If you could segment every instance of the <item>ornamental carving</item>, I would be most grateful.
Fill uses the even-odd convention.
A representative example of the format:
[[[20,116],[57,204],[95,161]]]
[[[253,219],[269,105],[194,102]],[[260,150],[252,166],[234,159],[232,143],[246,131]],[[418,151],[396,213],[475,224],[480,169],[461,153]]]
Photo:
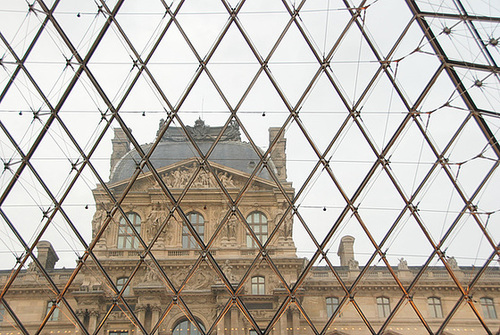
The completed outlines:
[[[193,290],[204,289],[208,287],[214,283],[213,277],[203,272],[202,270],[198,269],[197,273],[194,273],[187,283],[188,289]],[[177,271],[173,278],[173,281],[176,286],[179,287],[185,279],[188,274],[188,271],[184,269]]]
[[[197,168],[195,164],[189,167],[180,167],[165,174],[163,178],[165,183],[169,188],[182,189],[188,184],[192,177],[196,172]],[[196,178],[191,185],[192,188],[219,188],[219,186],[211,173],[201,170],[196,177]],[[217,173],[217,177],[225,188],[233,188],[238,187],[230,174],[224,171],[222,171]]]
[[[195,126],[185,126],[185,130],[179,127],[169,127],[163,135],[161,141],[180,142],[184,142],[188,141],[188,135],[187,137],[186,132],[196,141],[214,141],[222,131],[223,127],[211,127],[205,124],[203,120],[199,119],[195,121]],[[241,141],[239,126],[237,122],[233,120],[229,124],[219,139],[220,142],[229,141]],[[167,120],[161,119],[159,123],[159,128],[157,132],[158,137],[163,127],[167,124]]]

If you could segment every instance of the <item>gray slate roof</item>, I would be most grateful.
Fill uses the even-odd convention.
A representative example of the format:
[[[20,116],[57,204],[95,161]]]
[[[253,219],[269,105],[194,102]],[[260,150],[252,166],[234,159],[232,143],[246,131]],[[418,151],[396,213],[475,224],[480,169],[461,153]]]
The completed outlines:
[[[259,158],[257,154],[249,143],[238,141],[226,141],[219,142],[209,157],[209,161],[217,163],[246,173],[251,174],[259,162]],[[188,142],[177,142],[165,141],[158,145],[150,158],[151,163],[157,169],[194,157],[200,158],[194,147]],[[137,165],[141,160],[140,156],[135,149],[125,154],[117,164],[111,174],[110,179],[110,184],[127,179],[131,177],[135,171]],[[213,142],[209,141],[203,141],[196,144],[204,154],[208,151]],[[268,170],[264,168],[257,176],[266,179],[271,180]],[[146,152],[150,149],[151,144],[147,144],[142,146],[143,151]],[[271,161],[269,165],[274,171],[274,165]],[[146,167],[144,167],[144,173],[150,170]]]

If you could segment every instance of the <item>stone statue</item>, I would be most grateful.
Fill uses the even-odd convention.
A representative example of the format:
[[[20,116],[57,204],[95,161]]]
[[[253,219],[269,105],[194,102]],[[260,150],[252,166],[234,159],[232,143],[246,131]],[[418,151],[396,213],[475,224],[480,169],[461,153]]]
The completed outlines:
[[[358,261],[354,259],[350,259],[348,262],[349,271],[350,270],[359,270],[359,263]]]
[[[408,270],[408,266],[407,261],[403,258],[401,258],[399,259],[398,270]]]
[[[227,222],[226,231],[228,240],[229,239],[235,239],[236,237],[236,218],[233,216],[231,216]]]
[[[103,222],[105,221],[106,217],[106,211],[103,209],[97,209],[95,213],[92,220],[92,237],[94,238],[99,230],[100,230]]]
[[[148,264],[146,268],[146,273],[143,280],[145,282],[156,282],[160,281],[159,277],[155,270],[154,265],[155,264]]]
[[[459,269],[456,259],[452,256],[453,257],[448,257],[448,263],[452,270],[457,270]]]
[[[284,237],[287,238],[291,238],[292,236],[292,220],[285,219],[284,223],[283,221],[283,225]]]
[[[161,204],[158,203],[157,205],[153,205],[152,210],[147,218],[147,221],[150,225],[150,233],[151,237],[156,234],[158,230],[163,222],[166,216],[164,211],[162,208]]]
[[[229,263],[229,260],[226,260],[222,267],[222,271],[226,277],[230,282],[234,282],[235,281],[235,277],[232,272],[233,266],[232,267]]]
[[[233,181],[231,176],[226,172],[220,172],[218,175],[218,177],[223,185],[227,188],[234,188],[235,186],[234,181]]]

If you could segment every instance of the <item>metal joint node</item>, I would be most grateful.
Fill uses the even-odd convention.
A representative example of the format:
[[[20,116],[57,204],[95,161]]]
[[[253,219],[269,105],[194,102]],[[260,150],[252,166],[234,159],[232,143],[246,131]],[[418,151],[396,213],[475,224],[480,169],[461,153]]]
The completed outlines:
[[[439,158],[439,162],[444,165],[447,164],[448,164],[449,160],[448,158],[442,156]]]
[[[349,208],[351,209],[353,213],[357,213],[358,209],[358,207],[353,206],[355,205],[350,204]]]
[[[410,203],[408,206],[408,207],[412,213],[415,213],[419,211],[417,206],[414,205]]]

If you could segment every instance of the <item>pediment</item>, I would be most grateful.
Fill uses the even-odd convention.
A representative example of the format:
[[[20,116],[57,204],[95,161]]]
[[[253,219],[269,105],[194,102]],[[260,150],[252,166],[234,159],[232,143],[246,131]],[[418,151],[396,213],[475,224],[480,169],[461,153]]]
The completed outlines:
[[[166,186],[171,190],[181,190],[185,188],[198,169],[199,164],[196,159],[192,158],[158,169],[157,170],[158,174]],[[228,191],[237,189],[238,190],[242,189],[250,177],[250,174],[210,161],[210,165],[220,181]],[[212,189],[219,190],[220,188],[212,173],[200,170],[191,184],[190,189]],[[138,177],[132,188],[132,191],[145,191],[154,188],[160,188],[151,172],[146,172]],[[270,190],[278,188],[273,181],[254,176],[249,190]],[[109,185],[110,188],[119,191],[128,185],[129,180],[125,180]]]

